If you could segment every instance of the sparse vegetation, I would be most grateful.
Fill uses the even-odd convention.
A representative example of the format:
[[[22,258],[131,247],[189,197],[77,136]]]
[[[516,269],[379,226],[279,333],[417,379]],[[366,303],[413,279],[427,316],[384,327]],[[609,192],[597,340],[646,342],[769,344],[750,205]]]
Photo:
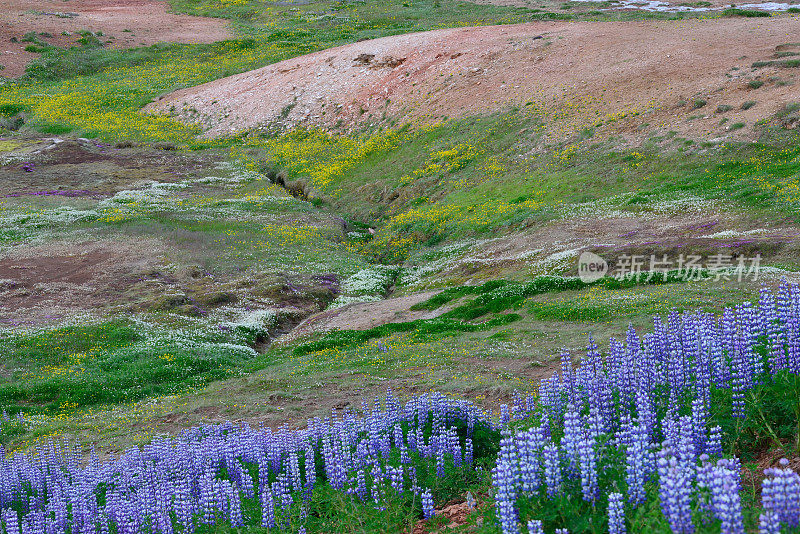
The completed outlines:
[[[800,488],[797,459],[800,443],[797,318],[798,274],[800,212],[800,104],[768,105],[794,71],[729,72],[723,86],[672,87],[638,105],[616,80],[519,87],[515,64],[493,79],[483,44],[465,55],[456,40],[420,70],[411,57],[368,55],[371,39],[425,30],[549,20],[591,20],[584,31],[608,21],[698,17],[697,26],[722,23],[751,28],[790,20],[781,14],[764,23],[723,17],[769,17],[767,12],[733,8],[706,12],[647,12],[630,3],[549,2],[534,8],[443,0],[336,1],[170,0],[172,12],[227,19],[236,38],[209,44],[164,44],[116,49],[133,31],[66,31],[74,46],[59,49],[46,31],[26,32],[15,46],[39,53],[22,78],[0,82],[0,441],[0,531],[4,534],[51,532],[236,532],[532,534],[536,532],[754,532],[768,523],[800,521],[800,505],[776,506],[763,488],[786,478],[788,494]],[[276,107],[277,120],[248,131],[203,136],[205,123],[242,114],[227,95],[213,95],[213,119],[198,102],[175,103],[168,116],[142,113],[141,107],[179,90],[320,50],[319,76],[355,43],[353,82],[377,74],[418,92],[405,100],[388,81],[374,94],[338,105],[321,95],[320,117],[303,99],[304,84]],[[557,32],[502,35],[501,50],[523,51],[530,72],[547,73],[559,42],[574,46],[569,23]],[[718,65],[744,60],[754,68],[797,68],[795,47],[769,36],[771,57],[738,50]],[[767,83],[749,114],[734,111],[743,90],[763,87]],[[271,77],[299,76],[296,62],[281,64]],[[476,89],[496,106],[471,107]],[[629,70],[638,55],[612,58]],[[46,12],[34,16],[72,19],[76,14]],[[708,2],[687,2],[685,8],[714,7]],[[455,108],[435,107],[447,98],[458,102]],[[564,80],[574,73],[560,62]]]
[[[770,17],[771,15],[769,12],[765,11],[745,9],[735,8],[728,8],[722,11],[722,16],[733,17]]]

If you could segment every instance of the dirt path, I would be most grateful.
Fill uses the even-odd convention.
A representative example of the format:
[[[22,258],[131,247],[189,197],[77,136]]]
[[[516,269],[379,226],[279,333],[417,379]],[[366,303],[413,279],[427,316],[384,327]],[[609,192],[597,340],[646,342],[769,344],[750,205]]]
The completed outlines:
[[[415,304],[426,301],[439,291],[429,291],[401,297],[387,299],[375,302],[354,303],[335,309],[325,311],[307,318],[289,334],[280,339],[280,343],[287,343],[315,332],[325,332],[333,330],[366,330],[383,324],[405,322],[434,318],[445,312],[446,307],[431,311],[412,311],[411,307]]]
[[[0,0],[0,63],[4,68],[0,70],[0,76],[14,78],[24,73],[25,66],[39,55],[24,50],[30,43],[20,41],[27,32],[37,32],[40,40],[55,46],[71,46],[81,37],[74,32],[85,30],[104,33],[101,40],[111,48],[130,48],[162,42],[209,43],[233,37],[225,20],[167,13],[168,3],[162,0],[71,0],[67,2],[59,0]]]
[[[509,105],[530,106],[548,120],[550,137],[563,140],[586,123],[601,122],[608,132],[633,137],[651,135],[654,129],[675,130],[689,137],[714,137],[720,135],[720,118],[714,114],[719,104],[732,106],[725,116],[730,124],[741,122],[747,126],[725,134],[744,139],[755,135],[751,126],[797,96],[793,81],[798,69],[771,67],[752,68],[753,61],[774,59],[777,47],[798,40],[800,18],[783,17],[766,20],[741,18],[645,22],[545,22],[506,26],[449,29],[376,39],[318,52],[173,93],[148,107],[151,112],[170,112],[185,121],[198,120],[212,137],[278,123],[288,126],[300,123],[349,129],[384,116],[423,121],[496,111]],[[765,82],[756,92],[747,84],[756,78]],[[757,102],[748,110],[739,109],[749,99]],[[701,109],[693,109],[700,100],[705,102]]]

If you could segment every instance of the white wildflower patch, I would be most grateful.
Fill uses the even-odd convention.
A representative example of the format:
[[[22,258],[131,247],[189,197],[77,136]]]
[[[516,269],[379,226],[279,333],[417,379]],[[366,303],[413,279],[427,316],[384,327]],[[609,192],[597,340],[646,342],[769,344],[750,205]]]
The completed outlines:
[[[535,263],[536,267],[541,270],[548,273],[559,270],[563,270],[578,257],[581,249],[574,249],[564,250],[549,255],[543,259]]]
[[[106,208],[117,207],[124,205],[134,204],[139,207],[148,206],[159,206],[166,205],[168,200],[171,196],[170,188],[160,187],[162,184],[158,182],[152,182],[148,187],[143,189],[125,190],[118,192],[110,198],[100,201],[97,206],[101,209]]]
[[[374,302],[382,299],[399,275],[399,267],[382,265],[371,265],[357,272],[345,280],[341,286],[341,294],[329,305],[328,309],[338,308],[356,302]]]
[[[342,288],[342,294],[354,296],[381,294],[385,293],[391,284],[397,271],[397,267],[380,265],[373,265],[359,271],[344,281]]]
[[[474,256],[469,256],[462,259],[459,263],[476,264],[487,266],[505,263],[509,263],[526,261],[534,258],[544,250],[537,247],[537,249],[527,250],[521,251],[515,254],[500,255]]]
[[[247,168],[241,163],[237,161],[222,161],[217,164],[217,169],[228,171],[229,177],[225,178],[223,182],[234,184],[249,182],[259,180],[264,178],[264,175],[253,170]]]
[[[701,237],[708,238],[728,238],[743,237],[763,234],[770,233],[775,232],[767,229],[753,229],[755,230],[742,231],[728,230],[717,232],[713,234],[703,236]]]
[[[354,296],[350,296],[340,295],[330,303],[327,309],[335,309],[343,307],[353,303],[374,302],[382,300],[379,296],[368,295]]]
[[[724,206],[721,201],[714,199],[708,199],[686,193],[670,193],[658,199],[648,198],[646,202],[636,203],[630,203],[636,193],[627,193],[609,197],[586,203],[568,205],[562,206],[559,210],[559,214],[562,219],[589,218],[602,220],[635,217],[639,219],[652,219],[662,215],[697,214],[720,211]]]
[[[643,205],[644,209],[648,209],[655,213],[672,215],[673,214],[704,213],[717,210],[721,207],[720,202],[714,199],[708,199],[689,194],[676,194],[653,203]]]
[[[231,329],[244,328],[254,330],[266,330],[275,324],[277,319],[277,314],[275,310],[271,309],[262,309],[250,310],[242,308],[228,307],[221,307],[214,310],[214,319],[221,319],[218,324]]]
[[[457,242],[432,251],[427,251],[415,260],[420,263],[409,268],[403,268],[399,276],[400,284],[405,287],[412,287],[421,283],[425,278],[456,267],[460,264],[462,255],[471,251],[490,240],[485,240],[479,241],[473,240]]]
[[[35,211],[17,212],[10,211],[7,215],[0,217],[0,228],[12,228],[16,229],[25,228],[41,228],[62,226],[79,222],[93,220],[99,216],[97,210],[81,210],[66,206],[62,206],[55,208]]]
[[[631,194],[625,194],[601,199],[586,203],[566,205],[560,207],[558,211],[560,218],[565,219],[587,218],[600,219],[610,219],[630,217],[632,216],[631,212],[620,209],[633,195]]]

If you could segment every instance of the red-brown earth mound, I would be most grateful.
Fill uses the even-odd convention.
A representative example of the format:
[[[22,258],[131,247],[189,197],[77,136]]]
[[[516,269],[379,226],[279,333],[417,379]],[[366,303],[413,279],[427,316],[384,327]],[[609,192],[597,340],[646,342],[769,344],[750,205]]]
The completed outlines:
[[[366,122],[397,118],[403,121],[433,121],[441,118],[488,113],[513,105],[540,112],[548,121],[548,134],[563,141],[577,126],[602,123],[606,130],[635,140],[657,129],[675,130],[688,137],[710,138],[728,136],[746,139],[754,136],[752,125],[798,96],[793,82],[799,69],[775,63],[775,58],[800,36],[800,18],[786,17],[767,19],[736,18],[703,20],[628,22],[545,22],[506,26],[445,29],[360,42],[300,57],[169,94],[148,107],[150,112],[170,113],[182,120],[201,124],[210,138],[254,128],[302,124],[351,129]],[[773,61],[771,65],[752,67],[755,61]],[[753,90],[752,80],[763,81],[763,86]],[[744,111],[742,104],[752,100],[756,103]],[[742,122],[746,127],[729,127]]]

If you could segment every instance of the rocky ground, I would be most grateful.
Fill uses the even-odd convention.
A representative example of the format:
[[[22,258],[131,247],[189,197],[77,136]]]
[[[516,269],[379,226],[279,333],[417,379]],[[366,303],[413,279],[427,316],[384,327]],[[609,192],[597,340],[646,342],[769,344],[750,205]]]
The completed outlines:
[[[166,2],[155,0],[71,0],[67,2],[55,0],[2,0],[0,6],[0,77],[14,78],[24,73],[25,66],[40,54],[24,50],[31,44],[23,39],[30,32],[34,32],[37,38],[49,45],[63,47],[73,45],[82,37],[77,32],[86,31],[102,34],[98,37],[111,48],[135,48],[161,42],[200,43],[209,43],[231,38],[232,34],[225,20],[169,13]]]

